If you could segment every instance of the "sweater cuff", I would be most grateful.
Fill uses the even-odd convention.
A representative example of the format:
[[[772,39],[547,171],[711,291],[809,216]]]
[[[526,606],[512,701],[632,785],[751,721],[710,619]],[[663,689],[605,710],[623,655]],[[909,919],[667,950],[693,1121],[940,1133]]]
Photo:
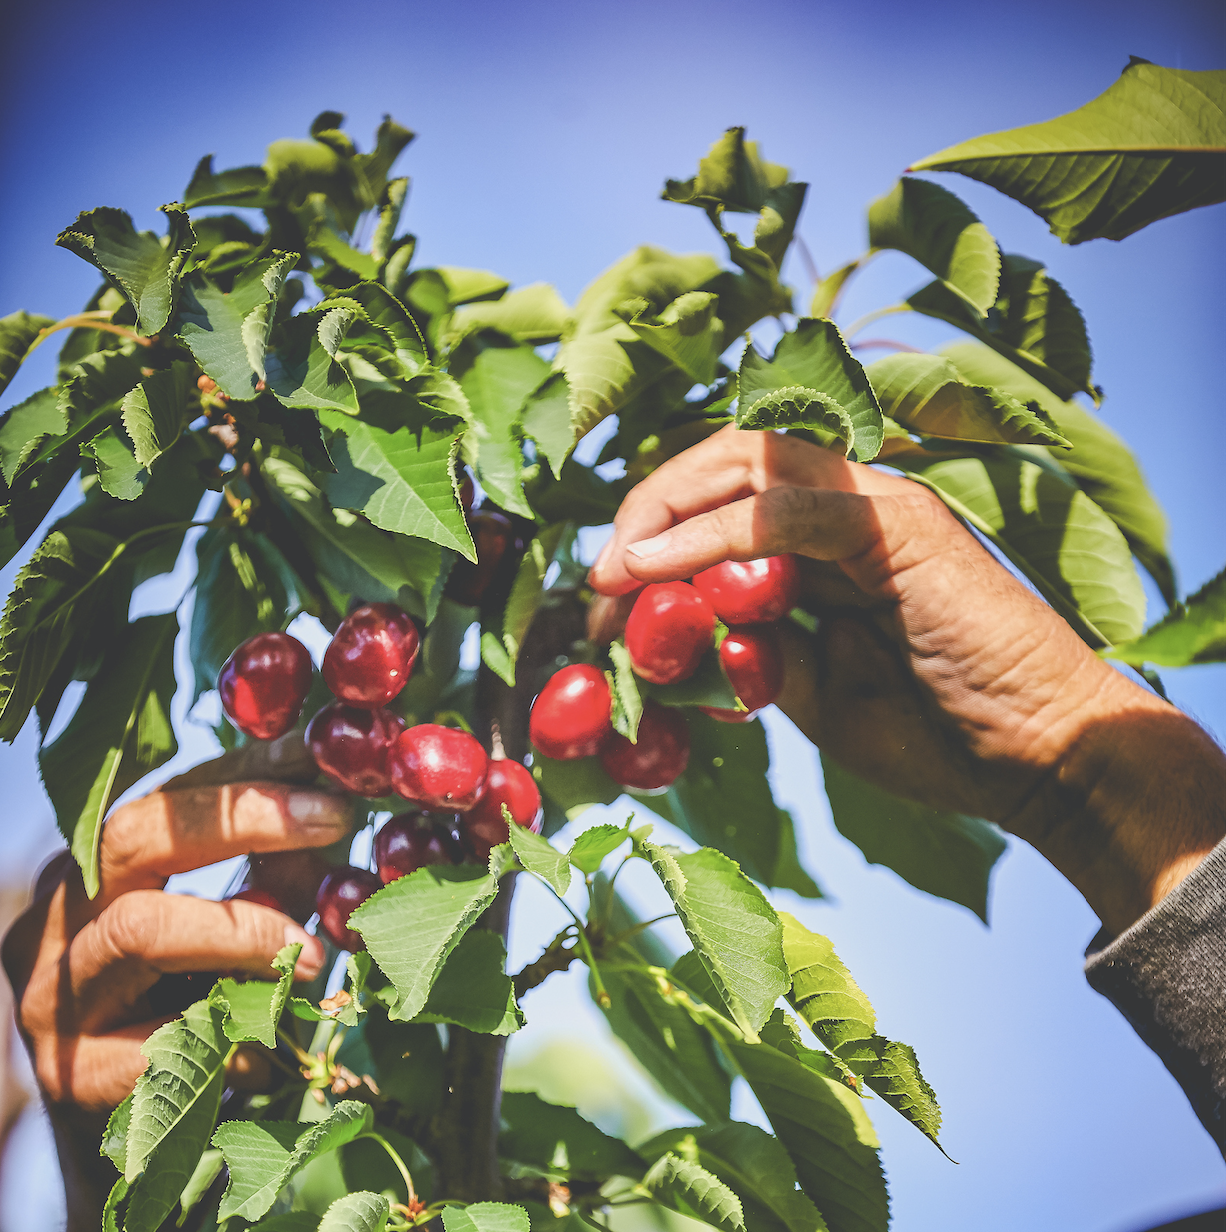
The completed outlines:
[[[1085,970],[1089,985],[1112,1002],[1178,1081],[1196,1113],[1226,1158],[1226,839],[1163,900],[1113,940],[1101,929],[1087,948]]]

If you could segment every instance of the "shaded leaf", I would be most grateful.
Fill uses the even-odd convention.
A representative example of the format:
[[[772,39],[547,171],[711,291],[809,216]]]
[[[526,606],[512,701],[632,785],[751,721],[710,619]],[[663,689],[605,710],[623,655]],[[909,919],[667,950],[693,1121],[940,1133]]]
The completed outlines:
[[[1177,605],[1166,617],[1146,631],[1140,638],[1114,647],[1107,656],[1140,667],[1147,663],[1171,667],[1226,661],[1226,570],[1214,577],[1183,603]]]
[[[41,331],[55,324],[55,319],[19,310],[0,319],[0,392],[7,388],[30,347]]]
[[[363,281],[345,289],[344,297],[359,304],[372,324],[384,332],[391,342],[406,376],[412,376],[428,363],[426,346],[419,329],[402,303],[389,291],[377,282]]]
[[[512,663],[516,660],[542,599],[545,576],[561,541],[568,528],[565,523],[556,523],[541,530],[530,542],[520,560],[502,618],[502,643]]]
[[[823,421],[823,413],[832,413],[842,428],[841,435],[854,446],[857,460],[867,462],[877,455],[884,437],[881,411],[863,368],[852,356],[833,321],[801,319],[795,331],[783,334],[770,361],[760,356],[752,344],[745,349],[738,376],[739,399],[735,422],[741,428],[828,427]]]
[[[863,852],[867,861],[887,866],[917,888],[969,908],[986,923],[988,886],[991,870],[1007,845],[998,827],[981,819],[941,811],[896,797],[860,779],[823,756],[823,777],[836,827]]]
[[[243,982],[227,977],[219,981],[209,999],[225,1011],[223,1030],[230,1041],[258,1041],[270,1048],[276,1048],[276,1029],[292,983],[294,967],[302,947],[297,944],[284,946],[270,964],[280,976],[275,983],[253,979]]]
[[[707,208],[720,207],[733,212],[758,213],[772,192],[787,182],[788,168],[766,161],[761,155],[756,142],[746,140],[744,127],[731,127],[724,132],[700,161],[697,175],[686,181],[667,180],[662,196],[665,200]]]
[[[267,177],[263,167],[248,166],[217,172],[213,170],[213,155],[206,155],[198,163],[183,197],[185,207],[190,209],[205,205],[231,204],[242,206],[260,206],[266,203],[265,193]]]
[[[224,1165],[224,1158],[219,1150],[211,1149],[203,1152],[192,1175],[180,1196],[179,1202],[181,1215],[185,1216],[203,1199]]]
[[[128,214],[122,210],[104,207],[80,214],[76,222],[57,237],[56,243],[93,264],[120,287],[136,311],[142,334],[153,335],[163,329],[173,313],[178,296],[181,274],[195,246],[195,237],[186,211],[176,203],[158,208],[168,217],[168,233],[165,242],[150,232],[137,233]]]
[[[369,1192],[359,1192],[341,1197],[331,1204],[319,1223],[317,1232],[382,1232],[386,1227],[390,1212],[386,1195]]]
[[[57,387],[52,386],[37,393],[8,409],[0,420],[0,469],[6,485],[11,483],[19,467],[44,438],[64,435],[68,427],[67,417],[59,404]]]
[[[569,315],[569,309],[554,287],[545,283],[533,283],[508,293],[497,300],[472,303],[457,309],[452,320],[452,333],[458,337],[485,328],[492,328],[517,341],[538,345],[558,340],[565,328]]]
[[[122,423],[133,444],[137,464],[147,469],[167,450],[173,445],[186,426],[188,416],[187,401],[190,375],[188,364],[176,361],[171,368],[158,371],[125,396],[122,405]]]
[[[621,796],[624,789],[613,781],[607,773],[598,757],[558,761],[536,753],[533,762],[533,774],[544,795],[565,812],[568,818],[575,819],[594,804],[610,804]]]
[[[336,359],[347,331],[361,316],[360,308],[341,302],[327,300],[316,309],[293,316],[281,328],[281,340],[276,351],[266,357],[267,384],[281,403],[289,408],[357,414],[357,397],[350,375]]]
[[[1164,68],[1134,57],[1114,84],[1081,108],[1049,121],[975,138],[922,159],[909,169],[955,171],[988,184],[1021,202],[1046,220],[1054,234],[1071,245],[1102,237],[1119,240],[1158,219],[1226,199],[1226,72],[1196,72]]]
[[[719,297],[709,292],[693,291],[682,295],[653,317],[650,304],[643,300],[630,300],[619,311],[636,336],[698,383],[708,385],[715,380],[717,360],[725,345],[723,324],[715,314]]]
[[[525,435],[532,439],[549,464],[555,478],[560,478],[563,466],[580,435],[579,420],[572,408],[574,403],[566,376],[560,372],[555,372],[527,398],[520,417],[520,426]]]
[[[431,990],[423,1010],[416,1020],[422,1022],[448,1022],[482,1033],[508,1035],[523,1026],[525,1019],[515,1000],[512,979],[505,973],[506,951],[501,936],[490,931],[475,929],[465,933],[444,964]]]
[[[661,1156],[643,1177],[642,1185],[661,1203],[683,1214],[729,1232],[744,1232],[745,1223],[742,1205],[737,1195],[717,1177],[696,1162],[678,1157],[670,1152]]]
[[[108,648],[101,666],[65,730],[39,754],[40,775],[56,810],[57,822],[81,868],[87,892],[92,896],[98,891],[97,850],[103,821],[112,802],[141,777],[165,763],[178,749],[171,718],[171,702],[175,692],[174,643],[179,628],[174,612],[159,616],[143,617],[125,628],[122,637]]]
[[[637,743],[637,733],[643,710],[643,702],[628,652],[621,641],[615,641],[608,648],[613,667],[612,673],[605,672],[610,679],[610,689],[613,701],[612,718],[614,729],[633,743]]]
[[[456,1206],[445,1207],[443,1211],[443,1221],[445,1232],[529,1232],[530,1224],[527,1213],[522,1207],[505,1203],[483,1202],[462,1207]]]
[[[762,894],[731,859],[708,847],[690,854],[648,843],[643,848],[672,899],[682,923],[736,1023],[750,1039],[757,1039],[757,1032],[788,985],[781,945],[782,930],[778,918]]]
[[[80,454],[83,459],[94,463],[100,484],[107,494],[121,500],[131,501],[141,496],[149,477],[147,470],[141,466],[115,426],[106,429],[96,437],[80,446]]]
[[[575,1180],[601,1182],[613,1176],[637,1177],[642,1170],[642,1161],[637,1153],[619,1139],[607,1135],[586,1119],[573,1107],[549,1102],[531,1092],[503,1091],[501,1108],[502,1129],[499,1141],[499,1154],[511,1177],[539,1177],[557,1181]]]

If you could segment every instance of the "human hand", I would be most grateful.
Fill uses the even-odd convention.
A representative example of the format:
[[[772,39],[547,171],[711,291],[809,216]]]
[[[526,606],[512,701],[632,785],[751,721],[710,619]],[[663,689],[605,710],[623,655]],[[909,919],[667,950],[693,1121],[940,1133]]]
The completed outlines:
[[[1105,922],[1118,931],[1144,912],[1195,866],[1223,835],[1221,813],[1211,793],[1226,780],[1221,752],[1193,722],[1098,659],[1052,609],[1001,566],[931,493],[908,480],[845,459],[795,438],[728,427],[662,465],[628,495],[616,517],[614,535],[591,570],[590,583],[607,598],[592,604],[592,634],[608,638],[625,618],[628,596],[645,583],[682,579],[717,563],[792,552],[809,559],[804,604],[822,618],[816,638],[784,626],[788,678],[779,705],[811,739],[843,766],[897,794],[938,807],[987,817],[1033,843],[1080,888]],[[1183,768],[1206,787],[1173,824],[1159,825],[1138,806],[1161,795]],[[1162,778],[1142,772],[1160,748],[1167,753]]]
[[[106,1114],[129,1093],[147,1064],[139,1049],[151,1032],[177,1015],[159,1014],[150,994],[163,974],[220,970],[273,979],[272,959],[285,944],[302,943],[294,977],[306,981],[318,975],[325,958],[324,946],[289,918],[270,908],[240,900],[220,903],[163,892],[168,876],[244,853],[325,846],[348,835],[352,812],[348,798],[306,787],[318,774],[298,731],[268,745],[251,745],[208,763],[115,810],[104,826],[99,852],[100,894],[89,900],[77,866],[66,851],[53,859],[40,877],[33,902],[3,940],[3,965],[14,990],[18,1023],[52,1119],[68,1194],[71,1228],[96,1219],[110,1178],[98,1172],[97,1144]],[[238,1086],[262,1060],[253,1050],[239,1050],[231,1079]]]

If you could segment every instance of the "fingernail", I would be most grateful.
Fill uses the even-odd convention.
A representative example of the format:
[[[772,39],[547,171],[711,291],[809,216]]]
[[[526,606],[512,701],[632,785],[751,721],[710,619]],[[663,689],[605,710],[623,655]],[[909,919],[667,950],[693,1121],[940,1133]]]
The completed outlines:
[[[321,942],[307,933],[298,924],[287,924],[285,928],[285,945],[299,944],[303,946],[295,965],[295,979],[307,981],[314,979],[322,968],[325,955]]]
[[[672,536],[671,531],[667,531],[659,535],[627,546],[627,551],[641,558],[655,554],[669,546]]]
[[[606,542],[601,549],[591,568],[591,572],[595,573],[600,571],[612,551],[616,536],[614,533]]]
[[[347,806],[343,797],[332,796],[319,792],[304,791],[289,793],[287,804],[287,809],[292,819],[301,826],[306,827],[336,828],[344,819],[343,814]]]

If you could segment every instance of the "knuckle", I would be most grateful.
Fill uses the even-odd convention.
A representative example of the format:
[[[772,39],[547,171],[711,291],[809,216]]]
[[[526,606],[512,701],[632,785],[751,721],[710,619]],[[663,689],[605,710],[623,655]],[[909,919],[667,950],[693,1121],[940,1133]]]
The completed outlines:
[[[139,957],[146,953],[161,931],[161,895],[156,893],[132,892],[119,897],[102,912],[95,923],[103,948],[117,958]]]

